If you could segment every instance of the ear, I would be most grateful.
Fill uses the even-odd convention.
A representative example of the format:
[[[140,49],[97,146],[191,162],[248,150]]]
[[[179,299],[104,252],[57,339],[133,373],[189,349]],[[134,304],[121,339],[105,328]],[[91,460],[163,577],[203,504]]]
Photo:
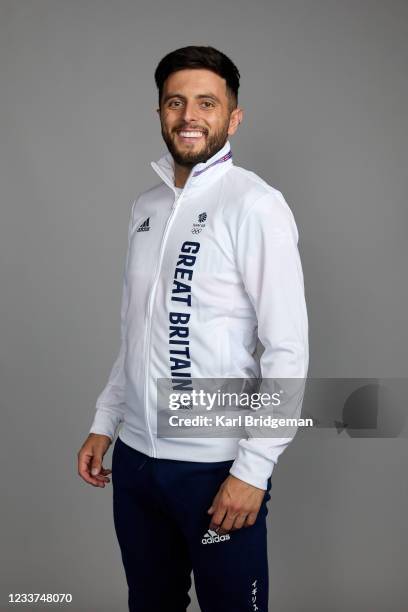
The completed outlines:
[[[243,109],[240,107],[236,107],[231,113],[229,125],[228,132],[229,135],[233,135],[237,130],[240,123],[242,122],[243,118]]]

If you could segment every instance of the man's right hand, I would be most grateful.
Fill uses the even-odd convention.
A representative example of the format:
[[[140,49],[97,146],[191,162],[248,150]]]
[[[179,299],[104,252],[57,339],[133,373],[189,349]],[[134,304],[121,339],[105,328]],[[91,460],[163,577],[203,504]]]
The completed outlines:
[[[105,487],[105,483],[110,482],[110,479],[106,476],[111,473],[112,469],[104,469],[102,463],[103,457],[108,449],[112,441],[110,437],[105,435],[91,433],[85,441],[78,453],[78,474],[88,483],[94,486],[101,487]]]

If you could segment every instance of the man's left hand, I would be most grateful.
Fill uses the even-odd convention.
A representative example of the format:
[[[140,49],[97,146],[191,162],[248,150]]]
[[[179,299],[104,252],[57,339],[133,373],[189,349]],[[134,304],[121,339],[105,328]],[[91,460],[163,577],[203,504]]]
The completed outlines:
[[[213,501],[211,507],[207,510],[208,514],[213,514],[209,529],[215,531],[220,535],[240,529],[242,527],[249,527],[254,524],[266,491],[241,480],[230,474],[222,484]]]

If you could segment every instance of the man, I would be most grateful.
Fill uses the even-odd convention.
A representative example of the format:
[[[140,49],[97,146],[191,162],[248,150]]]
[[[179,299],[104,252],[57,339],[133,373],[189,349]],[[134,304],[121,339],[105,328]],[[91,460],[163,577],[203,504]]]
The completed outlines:
[[[97,400],[96,411],[89,436],[78,453],[78,472],[87,483],[104,488],[112,471],[114,520],[129,589],[129,610],[141,612],[182,612],[189,604],[190,575],[193,570],[198,601],[203,612],[268,611],[268,575],[266,521],[272,470],[291,438],[163,437],[157,435],[157,379],[172,380],[219,377],[305,378],[308,366],[308,331],[302,269],[297,245],[298,233],[293,215],[282,194],[254,173],[234,165],[229,139],[236,131],[244,116],[238,104],[239,71],[226,55],[211,47],[189,46],[171,52],[161,60],[154,75],[158,87],[161,130],[168,152],[151,165],[161,179],[159,184],[139,195],[131,209],[121,311],[121,347],[107,384]],[[119,423],[123,423],[113,449],[112,470],[102,467],[103,457],[114,438]],[[265,349],[260,360],[255,357],[258,336]]]

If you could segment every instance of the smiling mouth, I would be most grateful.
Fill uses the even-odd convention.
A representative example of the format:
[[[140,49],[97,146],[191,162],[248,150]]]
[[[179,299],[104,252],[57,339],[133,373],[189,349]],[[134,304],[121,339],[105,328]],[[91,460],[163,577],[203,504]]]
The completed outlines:
[[[177,133],[178,138],[183,142],[196,142],[198,141],[206,135],[204,131],[198,130],[181,130],[177,131]]]

